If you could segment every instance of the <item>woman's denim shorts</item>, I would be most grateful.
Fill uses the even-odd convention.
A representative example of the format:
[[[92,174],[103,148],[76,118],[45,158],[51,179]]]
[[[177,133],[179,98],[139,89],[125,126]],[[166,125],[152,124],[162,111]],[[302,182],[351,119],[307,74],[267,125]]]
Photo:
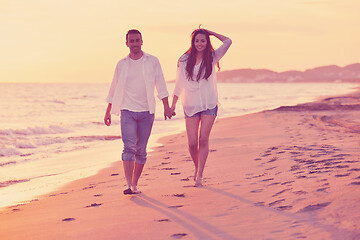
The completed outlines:
[[[200,117],[202,115],[208,115],[217,116],[218,108],[218,106],[214,107],[213,109],[209,109],[199,112],[198,112],[191,116],[188,116],[184,111],[185,117],[185,118],[194,117]]]

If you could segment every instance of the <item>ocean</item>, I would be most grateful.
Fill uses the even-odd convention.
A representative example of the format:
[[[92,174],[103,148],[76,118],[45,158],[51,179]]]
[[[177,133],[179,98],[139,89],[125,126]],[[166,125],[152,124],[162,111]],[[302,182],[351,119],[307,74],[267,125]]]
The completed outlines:
[[[26,84],[0,83],[0,208],[32,200],[37,196],[49,193],[74,180],[87,177],[95,174],[100,170],[121,159],[122,143],[120,136],[119,117],[113,116],[111,127],[104,126],[103,119],[107,105],[105,101],[110,83],[58,83],[50,84],[30,83]],[[359,85],[346,83],[219,83],[218,87],[220,104],[218,118],[237,116],[276,108],[280,106],[309,102],[321,97],[350,93]],[[158,145],[157,141],[160,137],[185,131],[184,117],[181,104],[177,106],[176,116],[170,120],[164,120],[161,101],[158,99],[154,125],[149,144],[149,150],[153,147]],[[89,153],[98,154],[102,151],[114,151],[116,157],[107,159],[101,158],[93,158],[89,159],[82,157]],[[174,83],[168,83],[168,89],[171,94]]]

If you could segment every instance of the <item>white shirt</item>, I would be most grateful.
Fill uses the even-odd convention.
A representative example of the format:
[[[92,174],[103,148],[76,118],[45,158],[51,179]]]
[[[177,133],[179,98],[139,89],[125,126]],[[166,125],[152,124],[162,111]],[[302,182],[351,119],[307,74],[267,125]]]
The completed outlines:
[[[137,60],[130,59],[127,80],[126,78],[125,86],[123,102],[121,107],[122,111],[124,109],[132,111],[137,112],[149,111],[149,108],[147,100],[145,82],[143,74],[141,70],[143,67],[143,57]]]
[[[157,97],[161,100],[169,95],[167,90],[165,81],[159,60],[154,56],[143,52],[143,65],[142,72],[145,82],[147,103],[148,103],[150,114],[155,113],[155,99],[154,90],[156,86],[157,92]],[[129,63],[131,59],[129,55],[128,56],[120,60],[117,64],[114,75],[106,101],[112,104],[111,114],[115,114],[119,115],[123,103],[125,87],[126,80],[128,76]]]
[[[174,91],[174,95],[181,97],[183,105],[184,110],[187,116],[191,116],[198,112],[214,108],[218,103],[218,97],[216,75],[215,69],[216,64],[225,54],[231,45],[233,40],[227,38],[220,47],[214,51],[212,67],[212,72],[208,79],[200,78],[199,81],[188,80],[186,76],[186,61],[187,55],[183,55],[180,59],[177,74],[175,87]],[[193,76],[196,78],[198,72],[200,67],[201,63],[194,66],[194,71]]]

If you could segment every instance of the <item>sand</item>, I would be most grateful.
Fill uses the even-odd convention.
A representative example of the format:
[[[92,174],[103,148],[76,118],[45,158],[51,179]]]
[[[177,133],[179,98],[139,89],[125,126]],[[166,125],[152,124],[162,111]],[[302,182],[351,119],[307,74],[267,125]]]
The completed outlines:
[[[205,182],[202,188],[193,187],[193,164],[188,153],[185,133],[166,137],[159,141],[164,145],[154,148],[150,155],[139,184],[142,193],[137,195],[122,195],[125,182],[120,161],[94,176],[73,182],[58,191],[38,198],[28,203],[2,209],[0,213],[0,240],[45,239],[196,239],[360,239],[360,92],[350,95],[333,97],[310,103],[237,117],[216,120],[210,139],[210,150],[205,172]],[[113,155],[100,152],[87,157],[105,158]]]

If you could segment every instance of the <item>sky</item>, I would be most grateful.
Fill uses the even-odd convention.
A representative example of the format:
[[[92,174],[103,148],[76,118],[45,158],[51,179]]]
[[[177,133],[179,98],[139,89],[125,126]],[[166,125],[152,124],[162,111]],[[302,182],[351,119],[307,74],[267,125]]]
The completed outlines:
[[[100,1],[95,0],[0,0],[0,82],[39,82],[43,83],[62,82],[111,82],[117,61],[126,56],[130,52],[124,43],[127,30],[135,28],[142,32],[143,40],[143,50],[159,58],[166,80],[174,80],[177,60],[190,46],[190,33],[200,25],[231,38],[233,43],[228,52],[220,62],[222,71],[243,68],[264,68],[276,71],[298,70],[302,71],[314,67],[334,64],[340,66],[360,62],[360,16],[358,12],[360,8],[360,0],[220,0],[175,1],[163,0],[137,0],[133,1],[113,0]],[[211,40],[214,47],[220,46],[221,42],[212,36]]]

